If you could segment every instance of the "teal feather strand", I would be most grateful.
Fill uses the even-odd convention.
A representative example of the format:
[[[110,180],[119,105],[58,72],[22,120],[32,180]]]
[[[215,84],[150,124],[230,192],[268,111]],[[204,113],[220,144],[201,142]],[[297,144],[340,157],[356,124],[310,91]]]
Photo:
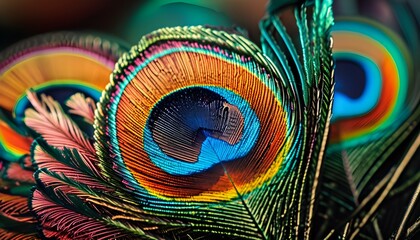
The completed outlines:
[[[260,25],[261,31],[261,41],[263,51],[277,66],[281,66],[279,69],[281,76],[285,76],[287,78],[282,78],[282,83],[286,88],[290,95],[291,93],[299,102],[300,95],[296,94],[295,89],[297,89],[296,84],[293,73],[288,63],[285,55],[281,50],[274,37],[267,29],[272,25],[275,27],[275,30],[279,31],[283,41],[285,41],[288,50],[296,52],[291,42],[288,40],[289,38],[286,34],[283,28],[276,28],[276,25],[273,23],[279,18],[271,16],[267,19],[261,21]],[[296,62],[294,63],[298,66],[300,66],[300,63]],[[285,79],[291,79],[291,81],[285,81]],[[292,60],[296,60],[294,56]]]
[[[293,181],[298,191],[289,194],[298,198],[297,206],[310,206],[306,209],[298,208],[301,216],[297,215],[296,220],[302,227],[296,234],[309,238],[313,215],[313,210],[317,193],[320,170],[322,164],[323,154],[322,154],[328,132],[329,119],[331,114],[332,92],[333,89],[331,44],[329,36],[325,34],[329,31],[333,23],[331,7],[331,1],[323,2],[315,1],[315,5],[313,13],[313,19],[308,23],[309,19],[306,13],[307,9],[307,5],[303,5],[295,8],[295,13],[296,21],[299,32],[300,51],[303,52],[298,63],[296,55],[298,51],[290,49],[295,48],[292,43],[284,33],[283,29],[279,24],[277,17],[270,17],[272,20],[268,23],[274,26],[273,29],[277,31],[287,46],[291,55],[291,59],[297,66],[297,76],[300,76],[301,83],[297,84],[293,82],[289,85],[297,89],[293,91],[304,98],[301,105],[301,121],[306,123],[303,127],[304,134],[301,137],[302,147],[305,154],[299,155],[300,163],[295,170],[297,174]],[[271,47],[262,47],[273,57],[278,56],[280,62],[286,63],[283,55],[279,52],[279,48],[272,44]],[[267,34],[263,31],[263,40],[267,38]],[[292,78],[288,78],[288,81],[296,81]],[[272,50],[275,54],[269,52],[268,50]],[[264,26],[267,30],[269,25]],[[285,236],[291,236],[290,233]]]

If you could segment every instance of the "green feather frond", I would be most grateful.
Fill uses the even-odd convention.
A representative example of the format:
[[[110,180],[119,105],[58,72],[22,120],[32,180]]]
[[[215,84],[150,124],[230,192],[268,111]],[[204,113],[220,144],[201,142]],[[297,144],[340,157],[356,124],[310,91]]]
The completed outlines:
[[[401,233],[403,214],[405,210],[399,208],[409,204],[420,176],[415,169],[419,169],[419,164],[416,160],[418,145],[417,139],[420,131],[418,120],[420,116],[420,107],[416,109],[400,127],[386,138],[382,138],[378,140],[369,142],[361,147],[348,148],[344,150],[336,147],[328,149],[322,179],[322,184],[320,192],[321,198],[318,210],[318,219],[324,219],[318,228],[323,230],[317,234],[318,238],[327,237],[350,236],[356,239],[362,235],[378,237],[383,234],[384,238],[400,231],[400,237],[405,237],[407,233]],[[411,214],[411,224],[414,224],[415,210]],[[402,203],[400,207],[392,206],[396,202]],[[404,229],[408,229],[409,224],[405,224]],[[395,210],[395,214],[390,208]]]
[[[263,51],[279,65],[283,71],[283,79],[286,79],[286,86],[290,87],[297,103],[297,110],[303,124],[302,129],[303,135],[301,136],[302,154],[298,155],[299,163],[295,168],[296,174],[291,182],[295,185],[295,193],[290,193],[297,201],[298,211],[302,213],[297,216],[298,224],[305,227],[299,228],[298,234],[307,238],[311,235],[311,229],[313,222],[318,193],[320,172],[323,164],[323,154],[328,134],[329,123],[331,115],[333,92],[333,75],[332,40],[329,33],[333,23],[332,8],[331,10],[332,1],[314,1],[314,3],[291,4],[296,21],[298,36],[292,36],[288,35],[278,16],[273,13],[261,22],[262,39]],[[276,14],[282,15],[281,9]],[[307,12],[313,12],[309,16]]]

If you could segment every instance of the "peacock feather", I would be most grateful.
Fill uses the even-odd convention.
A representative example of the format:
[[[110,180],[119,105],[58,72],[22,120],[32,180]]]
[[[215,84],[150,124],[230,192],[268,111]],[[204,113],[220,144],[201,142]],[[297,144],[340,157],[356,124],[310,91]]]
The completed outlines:
[[[0,91],[1,128],[2,150],[0,156],[8,160],[15,160],[29,151],[30,141],[15,134],[16,132],[24,137],[28,135],[25,131],[23,122],[24,112],[30,105],[25,92],[30,88],[39,93],[45,93],[63,102],[75,93],[79,92],[97,101],[103,88],[108,82],[108,76],[112,70],[116,61],[123,51],[117,42],[90,35],[85,35],[62,32],[64,33],[48,34],[34,37],[17,44],[4,51],[0,58],[0,84],[5,91]]]
[[[62,105],[66,104],[65,110],[74,120],[79,122],[88,134],[93,120],[93,112],[101,91],[108,82],[107,77],[111,72],[117,59],[124,49],[116,41],[94,36],[63,32],[38,36],[24,41],[9,48],[0,56],[0,83],[2,91],[0,93],[0,220],[0,239],[32,239],[36,237],[36,220],[28,207],[28,198],[35,183],[33,175],[35,170],[30,157],[31,146],[33,139],[37,137],[22,121],[27,108],[33,107],[29,101],[26,90],[30,89],[39,94],[46,94],[54,96]],[[51,128],[51,122],[44,122],[44,124]]]
[[[224,31],[202,26],[163,28],[143,37],[138,44],[120,58],[95,110],[93,140],[65,110],[60,102],[45,93],[27,92],[26,96],[32,107],[25,110],[24,123],[38,136],[31,147],[31,158],[37,169],[35,174],[36,186],[31,198],[30,207],[39,222],[42,236],[47,238],[74,239],[273,239],[310,237],[318,184],[331,113],[333,88],[331,42],[329,32],[333,21],[330,1],[316,1],[312,3],[297,3],[293,5],[299,35],[292,37],[286,33],[279,17],[273,13],[260,23],[263,34],[261,51],[255,44],[234,31]],[[85,99],[77,112],[86,119],[92,119],[92,109]],[[81,95],[70,97],[84,99]]]
[[[415,206],[418,195],[419,167],[415,154],[419,145],[419,131],[418,120],[420,116],[419,101],[419,71],[415,65],[419,58],[419,40],[418,29],[399,31],[370,18],[359,16],[338,17],[332,32],[334,39],[334,48],[336,88],[330,138],[327,148],[320,197],[320,205],[318,211],[318,238],[330,237],[334,238],[347,236],[351,239],[357,239],[362,236],[369,239],[400,238],[413,238],[418,221],[419,213]],[[396,13],[403,29],[416,23],[401,5],[394,4]]]

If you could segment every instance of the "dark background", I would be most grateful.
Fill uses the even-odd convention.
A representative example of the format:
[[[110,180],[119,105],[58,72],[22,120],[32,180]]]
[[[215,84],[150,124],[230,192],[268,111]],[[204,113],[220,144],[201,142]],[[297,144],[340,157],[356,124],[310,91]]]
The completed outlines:
[[[143,35],[156,29],[162,27],[194,25],[238,26],[248,31],[250,39],[257,43],[259,38],[258,22],[264,15],[269,0],[118,0],[20,0],[0,0],[0,51],[18,41],[38,34],[61,31],[78,31],[96,33],[114,36],[132,45],[136,44]],[[417,21],[417,28],[420,21],[420,0],[334,0],[334,13],[337,19],[343,16],[354,16],[361,15],[378,21],[403,35],[400,19],[396,10],[395,5],[404,6]]]

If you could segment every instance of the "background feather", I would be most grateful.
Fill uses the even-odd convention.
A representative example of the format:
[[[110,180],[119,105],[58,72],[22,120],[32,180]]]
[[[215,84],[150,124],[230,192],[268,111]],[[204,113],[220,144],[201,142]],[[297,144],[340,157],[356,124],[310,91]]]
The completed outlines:
[[[335,40],[336,78],[337,83],[330,139],[323,174],[317,229],[321,230],[315,235],[319,238],[345,236],[351,239],[383,239],[397,236],[401,239],[407,237],[407,228],[415,223],[420,214],[416,202],[415,193],[419,177],[417,173],[419,168],[416,152],[418,148],[417,140],[419,132],[418,122],[419,116],[418,96],[419,86],[418,81],[419,71],[414,67],[419,55],[419,42],[418,23],[410,12],[410,2],[400,3],[389,1],[375,1],[368,3],[358,3],[354,1],[338,1],[336,12],[343,17],[337,17],[337,23],[333,30],[333,36]],[[370,10],[377,7],[391,14],[387,17]],[[412,28],[407,32],[407,26],[418,26]]]
[[[63,97],[70,96],[76,91],[81,91],[90,96],[99,98],[99,89],[104,88],[109,79],[105,76],[111,72],[114,63],[123,50],[119,43],[90,35],[83,35],[72,33],[58,33],[37,36],[17,44],[5,50],[0,56],[0,88],[8,90],[0,92],[0,175],[0,207],[5,210],[0,212],[1,222],[0,229],[4,234],[5,238],[30,239],[36,238],[36,221],[28,206],[28,197],[35,182],[33,177],[34,169],[29,154],[34,135],[30,136],[27,127],[23,124],[22,119],[26,108],[34,106],[29,103],[28,96],[35,98],[35,93],[26,94],[27,88],[32,88],[34,92],[43,92]],[[43,129],[47,134],[52,127],[57,127],[62,129],[61,135],[57,134],[53,136],[49,135],[50,144],[54,144],[60,138],[61,145],[71,143],[76,146],[72,138],[76,135],[83,144],[83,149],[94,150],[88,139],[87,133],[82,133],[79,127],[71,127],[74,121],[79,121],[83,118],[89,119],[93,112],[92,104],[93,100],[84,100],[79,93],[70,103],[70,109],[62,109],[58,103],[54,104],[45,99],[44,104],[48,103],[50,108],[43,112],[33,114],[33,120],[37,122],[35,129]],[[73,118],[68,117],[64,119],[60,117],[66,111],[74,112]],[[44,109],[39,101],[33,100],[38,110]],[[11,212],[11,205],[20,206]],[[85,102],[90,109],[83,107]]]

